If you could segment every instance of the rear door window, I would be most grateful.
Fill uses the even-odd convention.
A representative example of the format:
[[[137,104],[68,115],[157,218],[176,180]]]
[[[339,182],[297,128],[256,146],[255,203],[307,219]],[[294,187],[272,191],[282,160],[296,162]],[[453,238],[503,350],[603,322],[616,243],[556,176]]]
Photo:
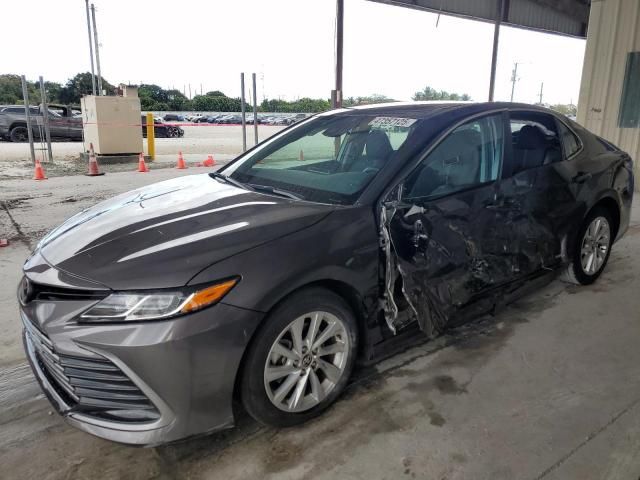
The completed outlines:
[[[557,122],[565,160],[571,157],[574,155],[580,150],[581,146],[579,139],[576,136],[565,124],[560,121]]]
[[[523,112],[517,111],[510,114],[510,126],[513,156],[512,161],[512,175],[522,171],[561,161],[563,157],[558,131],[555,118],[551,115],[540,112]]]

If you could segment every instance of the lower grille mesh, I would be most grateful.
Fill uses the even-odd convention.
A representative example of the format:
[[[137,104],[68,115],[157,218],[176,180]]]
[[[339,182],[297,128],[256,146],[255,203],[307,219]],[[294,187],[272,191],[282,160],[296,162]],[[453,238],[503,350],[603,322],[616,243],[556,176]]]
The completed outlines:
[[[76,412],[107,420],[126,422],[147,422],[159,418],[159,412],[148,398],[117,366],[107,359],[71,356],[57,353],[48,337],[25,318],[24,323],[27,338],[33,347],[35,359],[47,380],[65,402]]]

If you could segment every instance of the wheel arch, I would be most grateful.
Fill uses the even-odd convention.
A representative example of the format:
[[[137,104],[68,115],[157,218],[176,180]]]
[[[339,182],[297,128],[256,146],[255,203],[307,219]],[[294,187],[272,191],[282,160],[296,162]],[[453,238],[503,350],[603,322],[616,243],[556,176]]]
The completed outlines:
[[[8,131],[10,132],[12,130],[17,127],[27,127],[27,125],[25,121],[23,121],[17,120],[19,121],[14,121],[9,127]]]
[[[594,204],[586,213],[585,218],[589,216],[596,208],[604,208],[610,213],[613,223],[612,227],[613,233],[612,237],[614,241],[617,238],[619,231],[621,219],[621,209],[620,204],[613,194],[607,193],[599,198]]]
[[[365,347],[366,337],[366,310],[364,306],[363,300],[356,288],[346,282],[329,278],[325,278],[312,281],[299,286],[292,290],[285,293],[276,301],[271,306],[265,314],[263,319],[255,329],[247,343],[235,376],[233,395],[234,399],[240,404],[240,384],[248,353],[266,320],[270,313],[292,296],[303,290],[316,287],[325,289],[337,295],[343,299],[351,309],[356,319],[358,331],[359,345],[357,356],[360,357]]]

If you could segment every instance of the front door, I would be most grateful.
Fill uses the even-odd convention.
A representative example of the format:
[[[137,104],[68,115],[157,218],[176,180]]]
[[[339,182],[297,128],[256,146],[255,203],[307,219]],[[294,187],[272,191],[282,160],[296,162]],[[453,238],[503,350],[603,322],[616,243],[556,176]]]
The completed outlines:
[[[504,148],[504,128],[503,115],[499,113],[474,119],[456,128],[442,140],[392,194],[383,207],[381,224],[383,240],[388,233],[388,241],[383,241],[386,257],[386,285],[383,303],[388,325],[394,330],[415,319],[425,333],[433,337],[465,307],[475,303],[482,293],[511,281],[514,275],[512,250],[507,246],[509,231],[502,225],[502,211],[496,207]]]

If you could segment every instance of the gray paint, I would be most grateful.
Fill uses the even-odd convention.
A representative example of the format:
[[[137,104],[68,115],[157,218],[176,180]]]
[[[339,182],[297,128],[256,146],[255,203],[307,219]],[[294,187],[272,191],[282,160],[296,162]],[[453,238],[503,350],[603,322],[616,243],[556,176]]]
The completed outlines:
[[[391,114],[413,113],[430,119],[418,133],[422,143],[407,143],[398,152],[397,162],[384,169],[354,206],[319,205],[255,193],[224,184],[206,175],[180,178],[129,192],[79,213],[43,239],[25,266],[25,275],[36,283],[102,295],[118,289],[155,289],[207,284],[236,275],[242,280],[219,304],[193,314],[164,321],[91,325],[78,323],[77,317],[98,300],[94,298],[32,300],[20,308],[25,318],[48,336],[58,353],[88,358],[106,358],[121,369],[161,411],[160,419],[149,424],[117,424],[89,418],[59,402],[34,361],[33,366],[45,390],[71,423],[99,436],[127,443],[156,444],[229,426],[233,423],[232,395],[242,357],[265,313],[290,293],[306,285],[320,283],[346,297],[360,321],[364,361],[372,361],[416,338],[416,323],[428,337],[438,334],[445,326],[496,308],[539,285],[549,269],[561,268],[572,253],[573,237],[585,214],[603,198],[620,208],[619,238],[628,227],[633,182],[629,158],[624,152],[609,150],[590,133],[563,118],[580,137],[583,147],[572,159],[511,176],[511,147],[505,147],[505,167],[497,182],[436,200],[432,208],[398,204],[384,225],[394,242],[394,250],[381,250],[379,218],[390,193],[453,126],[473,116],[500,111],[506,121],[510,110],[548,111],[516,104],[471,104],[378,106],[361,111]],[[394,296],[400,314],[388,324],[381,308],[390,252],[402,282],[407,308]],[[533,253],[525,245],[532,237],[543,250]],[[181,246],[178,240],[187,238],[193,242]],[[240,228],[223,230],[227,226],[241,224]],[[490,199],[496,208],[486,209]],[[419,220],[424,230],[415,229]]]

